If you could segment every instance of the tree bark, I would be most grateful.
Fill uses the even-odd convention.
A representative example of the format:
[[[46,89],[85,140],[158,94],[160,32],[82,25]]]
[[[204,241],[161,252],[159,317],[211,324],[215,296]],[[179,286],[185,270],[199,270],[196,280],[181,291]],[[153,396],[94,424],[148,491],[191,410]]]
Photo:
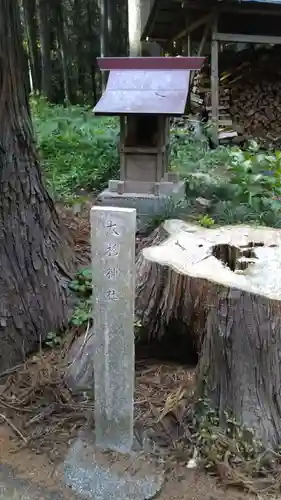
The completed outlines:
[[[68,53],[65,32],[65,25],[64,18],[63,5],[61,0],[58,0],[55,9],[57,17],[57,31],[58,39],[60,50],[63,81],[64,93],[64,100],[65,104],[70,105],[70,89],[69,82],[70,82],[68,70]]]
[[[128,0],[128,27],[129,49],[129,55],[132,57],[137,57],[141,55],[141,33],[142,27],[141,4],[141,0]]]
[[[107,45],[108,43],[107,51],[107,55],[108,57],[113,56],[114,52],[114,46],[116,42],[113,38],[113,19],[114,15],[116,18],[116,1],[109,0],[105,0],[107,4],[106,10],[107,16]]]
[[[228,426],[227,414],[238,423],[254,431],[255,437],[260,439],[266,448],[279,445],[281,440],[281,282],[280,245],[281,231],[271,228],[252,226],[228,226],[209,229],[179,221],[167,221],[162,228],[155,233],[141,254],[144,261],[137,259],[139,278],[137,282],[137,312],[150,329],[150,321],[160,337],[163,327],[169,326],[170,319],[175,316],[182,320],[182,328],[186,327],[186,336],[191,334],[202,342],[197,344],[200,355],[197,378],[197,396],[208,401],[211,407],[218,412],[221,426]],[[182,278],[171,269],[184,274]],[[172,274],[167,277],[167,266]]]
[[[200,352],[202,340],[204,335],[208,309],[207,304],[214,287],[205,280],[195,280],[187,276],[181,275],[168,268],[146,260],[142,254],[142,248],[157,245],[166,240],[168,235],[162,225],[142,242],[137,251],[136,262],[136,288],[135,313],[144,328],[143,333],[149,342],[160,340],[175,329],[177,334],[188,338],[188,347],[193,343],[195,351]]]
[[[198,371],[198,396],[209,399],[213,407],[219,411],[221,424],[225,425],[225,411],[238,422],[255,431],[255,435],[261,439],[266,447],[279,444],[281,440],[281,324],[281,303],[234,289],[224,289],[218,292],[218,300],[210,310],[207,323],[207,331],[202,348]]]
[[[66,324],[68,311],[67,304],[67,285],[69,276],[74,269],[74,258],[56,211],[43,183],[35,147],[27,93],[23,81],[24,68],[23,63],[24,59],[19,12],[17,0],[0,0],[0,113],[1,117],[0,136],[0,294],[0,372],[25,359],[26,354],[35,349],[48,333],[60,329]]]
[[[100,8],[100,53],[101,57],[105,57],[108,56],[109,48],[109,44],[108,35],[109,37],[108,28],[108,0],[99,0]],[[101,73],[102,90],[103,92],[106,86],[106,74],[103,70]]]
[[[75,87],[75,98],[78,103],[80,97],[80,102],[83,102],[83,95],[85,91],[85,79],[87,71],[85,67],[85,56],[83,48],[83,40],[82,36],[83,30],[83,24],[81,27],[82,9],[82,5],[79,0],[74,0],[73,9],[73,13],[72,22],[75,29],[75,38],[74,36],[75,49],[71,52],[75,54],[76,61],[75,70],[75,78],[74,83]],[[90,23],[89,19],[87,14],[87,25]],[[88,35],[87,37],[87,45],[88,43]],[[87,3],[86,8],[89,7]]]
[[[96,63],[92,55],[92,50],[95,53],[99,53],[99,41],[94,29],[93,30],[94,24],[94,20],[95,16],[93,15],[92,6],[91,0],[87,0],[86,7],[88,26],[88,34],[87,38],[88,42],[87,47],[87,62],[90,69],[91,93],[91,97],[94,103],[96,103],[98,98],[97,79],[97,68]]]
[[[41,56],[41,66],[42,70],[41,77],[41,89],[44,95],[48,100],[52,101],[52,72],[51,49],[51,22],[50,5],[48,1],[44,0],[39,0],[39,20],[40,34]]]
[[[40,58],[38,46],[38,24],[37,19],[36,0],[24,0],[23,3],[25,26],[28,44],[28,52],[29,56],[32,79],[33,87],[33,91],[40,91]]]

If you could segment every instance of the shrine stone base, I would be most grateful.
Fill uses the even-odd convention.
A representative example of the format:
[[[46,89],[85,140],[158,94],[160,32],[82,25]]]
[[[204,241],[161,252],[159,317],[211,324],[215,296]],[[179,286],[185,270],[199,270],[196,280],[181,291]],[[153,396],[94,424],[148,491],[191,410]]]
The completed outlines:
[[[169,215],[177,203],[185,199],[185,182],[171,183],[159,183],[159,194],[125,192],[121,194],[110,189],[111,183],[115,183],[118,181],[110,181],[109,187],[100,194],[97,199],[97,205],[121,207],[135,208],[137,212],[137,232],[145,232],[153,223],[153,219],[159,217],[165,216],[165,214]]]
[[[65,483],[76,494],[77,499],[112,500],[147,500],[154,497],[161,492],[164,482],[164,467],[160,460],[156,460],[153,456],[143,450],[133,450],[129,453],[123,454],[117,451],[103,450],[96,446],[93,433],[88,433],[88,435],[83,432],[80,436],[72,445],[61,468],[63,470]]]

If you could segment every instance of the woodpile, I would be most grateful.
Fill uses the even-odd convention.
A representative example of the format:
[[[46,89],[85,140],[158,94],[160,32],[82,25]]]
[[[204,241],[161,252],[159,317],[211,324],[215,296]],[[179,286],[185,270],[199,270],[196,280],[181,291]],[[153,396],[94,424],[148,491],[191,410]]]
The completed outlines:
[[[237,52],[227,50],[220,53],[219,62],[220,73],[219,84],[219,125],[221,130],[228,131],[233,130],[243,139],[256,138],[263,143],[274,145],[280,147],[281,143],[281,71],[280,62],[281,50],[278,46],[271,48],[250,49]],[[210,65],[209,60],[202,71],[194,80],[194,85],[192,92],[203,100],[208,110],[211,111]]]
[[[222,138],[224,137],[225,133],[233,133],[231,137],[237,136],[237,132],[236,134],[233,127],[233,121],[232,117],[230,113],[230,92],[229,88],[223,88],[220,84],[219,95],[219,107],[218,111],[219,117],[218,123],[219,127],[219,137]],[[193,95],[202,97],[201,98],[206,111],[207,111],[209,120],[211,120],[212,116],[211,95],[211,90],[209,77],[204,73],[200,73],[194,78],[193,94],[191,98],[192,103],[196,103]]]
[[[236,118],[237,124],[241,129],[245,135],[264,138],[268,138],[274,141],[281,141],[281,80],[275,82],[265,81],[260,83],[246,82],[236,86],[233,90],[233,104],[231,108],[231,115]]]

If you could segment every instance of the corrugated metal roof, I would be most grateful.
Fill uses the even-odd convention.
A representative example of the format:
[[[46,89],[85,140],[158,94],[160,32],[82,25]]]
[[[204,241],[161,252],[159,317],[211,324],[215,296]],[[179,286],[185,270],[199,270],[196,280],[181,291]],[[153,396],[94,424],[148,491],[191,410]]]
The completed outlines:
[[[195,57],[130,57],[128,58],[98,58],[98,63],[101,70],[110,70],[106,89],[101,98],[93,110],[95,114],[106,115],[149,114],[159,114],[172,116],[184,114],[189,90],[190,70],[199,70],[203,64],[205,57]]]
[[[111,71],[109,75],[107,86],[105,91],[101,98],[93,110],[95,114],[106,115],[149,114],[180,115],[184,113],[189,90],[190,72],[181,70],[173,71],[143,71],[127,70],[125,71]]]

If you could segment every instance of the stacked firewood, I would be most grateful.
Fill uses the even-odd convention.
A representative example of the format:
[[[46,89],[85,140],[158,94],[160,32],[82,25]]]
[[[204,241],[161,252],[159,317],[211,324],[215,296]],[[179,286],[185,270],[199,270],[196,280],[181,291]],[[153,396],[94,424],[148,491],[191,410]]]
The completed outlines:
[[[233,125],[233,120],[230,111],[230,89],[221,85],[219,87],[219,101],[218,116],[219,138],[222,142],[225,139],[232,139],[238,135]],[[195,104],[196,99],[192,96],[200,96],[205,110],[208,114],[208,118],[211,119],[212,115],[211,96],[210,80],[206,70],[196,75],[193,82],[191,101]]]
[[[261,141],[277,145],[281,145],[281,68],[280,64],[281,54],[280,46],[271,48],[249,49],[236,53],[232,51],[227,51],[220,53],[219,104],[219,126],[229,130],[232,128],[238,135],[245,139],[256,138]],[[193,93],[198,97],[202,98],[206,105],[208,110],[211,110],[210,66],[209,61],[194,81]]]
[[[259,83],[251,82],[246,82],[234,87],[232,92],[233,102],[231,109],[231,114],[236,120],[242,131],[245,135],[264,138],[267,137],[273,140],[281,139],[281,74],[279,81],[273,82],[264,80]]]

